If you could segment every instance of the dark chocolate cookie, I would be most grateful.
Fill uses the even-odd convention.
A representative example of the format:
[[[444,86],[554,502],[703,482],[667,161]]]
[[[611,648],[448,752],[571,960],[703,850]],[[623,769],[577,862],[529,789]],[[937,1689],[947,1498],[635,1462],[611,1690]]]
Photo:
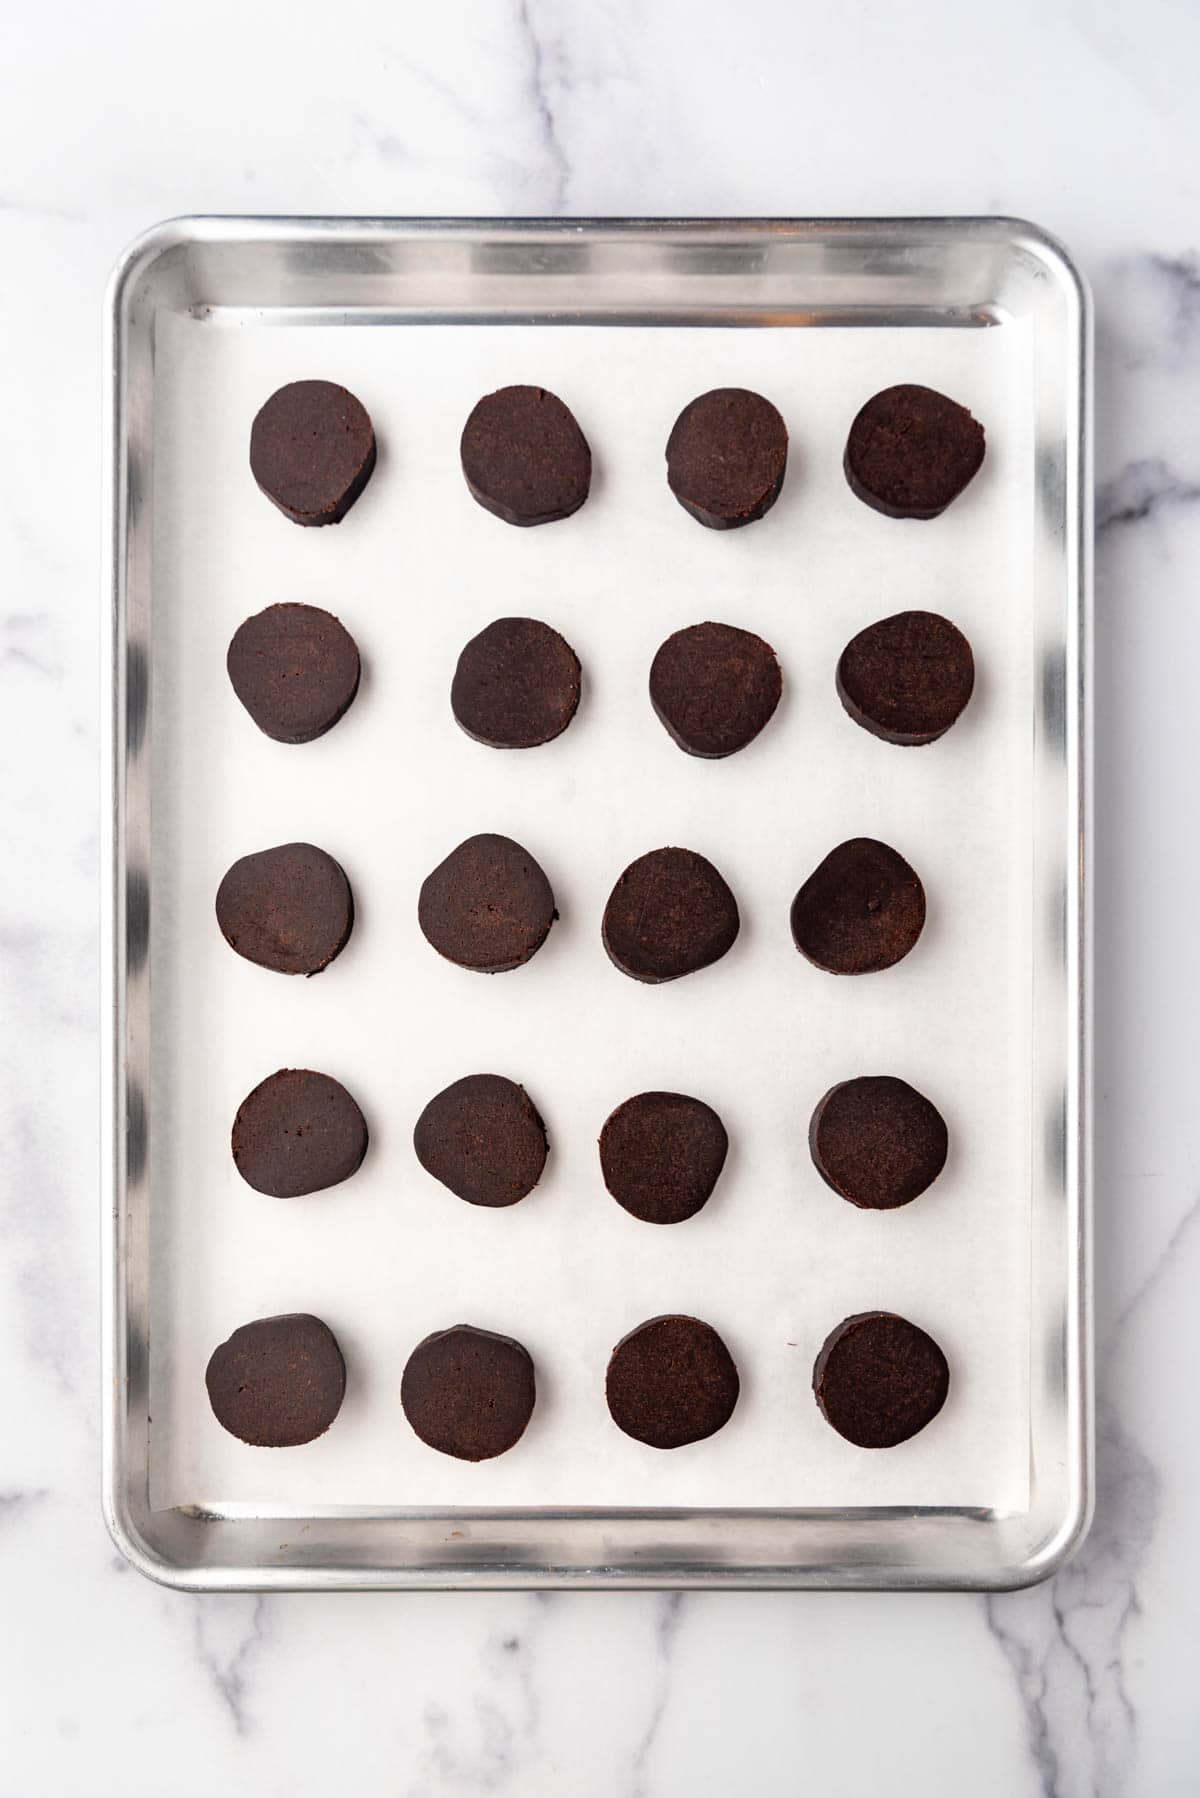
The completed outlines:
[[[527,962],[543,943],[557,914],[550,882],[533,856],[515,841],[501,835],[481,834],[465,840],[425,879],[419,894],[418,917],[423,934],[440,954],[460,966],[487,973],[507,972]]]
[[[651,666],[649,686],[652,707],[674,741],[689,754],[710,759],[725,757],[744,747],[759,734],[776,709],[783,689],[779,664],[771,646],[752,633],[725,624],[706,622],[676,632],[659,647]]]
[[[772,403],[751,390],[725,387],[702,394],[685,406],[674,424],[666,448],[668,482],[679,503],[703,525],[716,529],[734,529],[763,517],[779,496],[786,471],[788,436],[782,417]]]
[[[728,1136],[719,1115],[698,1098],[670,1092],[644,1092],[625,1101],[608,1118],[599,1137],[599,1152],[606,1188],[619,1204],[636,1218],[655,1224],[674,1224],[693,1216],[708,1200],[722,1171],[728,1148]]]
[[[918,875],[897,851],[876,839],[858,838],[840,844],[819,864],[797,893],[791,908],[791,929],[796,946],[812,963],[834,974],[862,974],[882,970],[901,960],[916,945],[925,921],[925,894]]]
[[[814,1365],[813,1386],[818,1406],[829,1423],[847,1440],[863,1448],[887,1448],[905,1441],[923,1429],[940,1412],[949,1390],[949,1369],[939,1345],[922,1329],[899,1315],[878,1311],[854,1315],[844,1320],[827,1338]]]
[[[602,938],[609,957],[622,972],[644,983],[662,983],[705,968],[725,955],[737,937],[740,922],[736,900],[717,869],[700,854],[679,847],[666,847],[647,853],[631,863],[617,881],[603,913]]]
[[[361,662],[354,639],[335,616],[319,608],[296,602],[273,605],[247,620],[236,630],[227,654],[227,671],[236,695],[259,728],[272,739],[289,744],[307,743],[323,735],[344,715],[358,691]]]
[[[909,611],[883,619],[857,634],[842,652],[837,669],[837,691],[847,713],[875,736],[899,745],[923,745],[937,740],[953,725],[969,701],[974,685],[974,659],[969,641],[947,618],[926,611]]]
[[[420,1439],[433,1449],[461,1460],[477,1462],[495,1457],[513,1447],[526,1429],[535,1404],[535,1367],[526,1349],[513,1339],[465,1324],[426,1337],[410,1355],[401,1380],[401,1404],[411,1426]]]
[[[259,487],[288,518],[301,525],[318,526],[340,522],[363,491],[376,464],[376,442],[370,418],[360,401],[345,388],[325,380],[294,381],[274,392],[253,420],[250,444],[250,468]]]
[[[335,1186],[350,1177],[361,1165],[368,1143],[367,1127],[361,1111],[345,1087],[328,1075],[310,1070],[283,1069],[271,1075],[248,1094],[236,1113],[231,1136],[232,1157],[243,1178],[258,1192],[287,1199]]]
[[[864,503],[893,518],[933,519],[965,489],[982,464],[985,451],[985,431],[968,410],[943,394],[923,386],[907,384],[891,387],[870,398],[853,420],[845,449],[844,468],[850,487]]]
[[[810,1122],[809,1143],[814,1165],[830,1187],[856,1206],[869,1209],[893,1209],[913,1201],[937,1178],[945,1164],[948,1145],[947,1127],[937,1108],[912,1086],[894,1076],[860,1076],[833,1086],[818,1103]]]
[[[211,1407],[220,1425],[247,1444],[264,1447],[290,1447],[306,1443],[324,1434],[337,1416],[345,1391],[345,1364],[335,1336],[324,1322],[309,1314],[288,1314],[255,1320],[240,1327],[213,1352],[206,1369],[206,1384]]]
[[[333,857],[309,843],[291,843],[241,857],[221,880],[216,899],[217,924],[231,947],[248,960],[281,973],[311,975],[321,972],[343,949],[351,933],[354,916],[353,899],[347,876]]]
[[[529,1194],[540,1180],[549,1149],[543,1121],[521,1085],[495,1074],[475,1074],[456,1081],[433,1098],[423,1110],[414,1130],[414,1149],[423,1168],[463,1200],[476,1205],[493,1208],[511,1206]]]
[[[606,1374],[606,1397],[612,1418],[625,1433],[657,1449],[672,1449],[707,1438],[724,1426],[734,1410],[739,1395],[739,1377],[735,1363],[720,1336],[711,1326],[691,1316],[671,1315],[651,1319],[624,1337],[613,1350]]]
[[[537,386],[513,385],[487,395],[476,404],[465,425],[461,441],[461,462],[469,490],[480,505],[512,525],[531,526],[566,518],[579,509],[588,497],[591,474],[591,452],[586,438],[568,407],[555,395]]]
[[[581,668],[575,653],[561,635],[543,622],[526,618],[505,618],[497,620],[468,642],[459,657],[451,689],[451,706],[457,722],[472,738],[496,748],[529,748],[547,743],[562,733],[575,715],[581,692]]]

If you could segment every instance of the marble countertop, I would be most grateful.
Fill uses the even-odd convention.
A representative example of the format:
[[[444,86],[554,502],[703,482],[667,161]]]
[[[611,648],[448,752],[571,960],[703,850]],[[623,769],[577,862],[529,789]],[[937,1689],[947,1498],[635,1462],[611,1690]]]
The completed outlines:
[[[455,0],[417,10],[358,0],[194,9],[71,0],[9,18],[0,81],[0,310],[7,347],[0,457],[0,1326],[6,1423],[0,1454],[2,1791],[22,1796],[390,1793],[650,1798],[968,1792],[976,1798],[1193,1793],[1200,1778],[1200,1716],[1194,1699],[1200,1554],[1189,1495],[1200,1469],[1192,1392],[1200,1337],[1200,1110],[1193,1093],[1200,863],[1192,775],[1200,763],[1200,601],[1200,127],[1195,102],[1200,13],[1185,0],[1012,0],[1002,19],[948,0],[902,6],[609,0]],[[126,1568],[100,1522],[97,1357],[97,633],[101,293],[122,244],[156,218],[187,213],[806,214],[1003,212],[1031,217],[1066,240],[1095,287],[1098,327],[1096,1210],[1099,1507],[1078,1559],[1047,1586],[1003,1597],[828,1595],[189,1596],[157,1589]]]

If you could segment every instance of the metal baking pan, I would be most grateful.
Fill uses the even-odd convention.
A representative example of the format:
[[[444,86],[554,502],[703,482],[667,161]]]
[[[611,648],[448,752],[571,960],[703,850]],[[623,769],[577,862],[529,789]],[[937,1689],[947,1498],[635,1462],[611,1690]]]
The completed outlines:
[[[113,278],[108,302],[106,705],[112,726],[104,799],[110,820],[103,931],[106,972],[104,1190],[104,1504],[110,1531],[140,1570],[183,1588],[841,1587],[993,1589],[1029,1584],[1058,1567],[1085,1532],[1092,1504],[1088,1099],[1089,1043],[1090,309],[1086,288],[1062,249],[1035,226],[1008,220],[390,221],[353,219],[188,219],[160,225],[130,247]],[[619,509],[636,537],[638,505],[614,446],[627,433],[627,453],[659,458],[662,421],[643,417],[659,378],[688,392],[726,378],[705,378],[717,366],[811,387],[820,449],[802,433],[785,503],[737,546],[656,512],[653,530],[675,533],[669,560],[704,557],[724,604],[781,591],[777,547],[816,545],[805,579],[828,585],[830,619],[814,606],[779,619],[780,632],[813,632],[785,728],[830,766],[880,749],[835,712],[812,672],[858,604],[836,575],[854,544],[821,534],[844,501],[831,467],[839,423],[821,422],[821,379],[866,368],[970,368],[978,347],[1005,424],[998,432],[994,500],[1004,503],[1004,588],[976,616],[984,636],[997,623],[1019,672],[1008,684],[986,671],[973,751],[991,741],[991,784],[978,799],[946,789],[948,835],[984,844],[973,814],[994,813],[1011,903],[993,958],[1006,1031],[1003,1068],[1011,1121],[1002,1164],[1021,1172],[995,1193],[968,1129],[963,1196],[937,1233],[840,1236],[829,1254],[830,1306],[846,1296],[837,1288],[836,1252],[881,1290],[880,1242],[899,1244],[895,1277],[947,1282],[1004,1227],[1010,1290],[992,1292],[1013,1320],[999,1355],[1021,1401],[989,1409],[978,1361],[957,1414],[966,1461],[859,1459],[811,1477],[764,1452],[753,1460],[755,1418],[767,1418],[782,1379],[798,1419],[825,1274],[808,1270],[802,1303],[776,1314],[762,1290],[762,1354],[752,1345],[744,1435],[724,1452],[720,1479],[679,1457],[641,1462],[621,1503],[620,1451],[578,1465],[551,1434],[530,1445],[529,1467],[551,1470],[523,1485],[518,1471],[440,1487],[400,1457],[386,1476],[351,1475],[351,1444],[379,1430],[387,1380],[375,1380],[337,1444],[338,1425],[305,1462],[204,1463],[207,1419],[186,1329],[205,1328],[221,1284],[267,1262],[240,1229],[275,1231],[284,1268],[310,1269],[319,1236],[322,1274],[335,1284],[365,1259],[395,1260],[403,1215],[382,1207],[337,1212],[360,1249],[344,1269],[317,1210],[259,1211],[219,1190],[225,1167],[205,1162],[240,1069],[238,1044],[278,1005],[279,1066],[316,1015],[339,1030],[334,994],[351,1010],[383,945],[369,877],[365,945],[340,990],[335,969],[316,982],[221,985],[243,976],[210,953],[212,875],[243,829],[257,789],[290,793],[296,769],[326,830],[336,830],[340,800],[322,789],[327,774],[357,750],[367,784],[372,766],[353,730],[393,728],[373,686],[330,740],[338,749],[260,752],[226,706],[221,662],[229,619],[294,591],[262,595],[258,572],[295,580],[321,538],[320,581],[375,578],[371,555],[391,549],[386,433],[374,515],[361,501],[362,529],[299,533],[280,523],[265,550],[241,536],[245,417],[220,415],[238,380],[288,365],[286,344],[338,342],[369,387],[373,360],[393,383],[407,355],[413,409],[423,401],[418,361],[458,371],[462,394],[506,380],[522,345],[537,343],[549,372],[593,407],[606,455],[596,529]],[[804,987],[805,1002],[829,1007],[828,1049],[852,1007],[873,1041],[890,1044],[896,1010],[938,997],[918,1049],[967,1083],[987,1084],[985,1000],[945,1001],[931,953],[923,986],[828,982]],[[854,778],[837,804],[870,808],[881,783],[926,852],[944,870],[955,866],[922,810],[969,764],[934,751],[885,751]],[[915,592],[984,541],[970,531],[989,529],[983,502],[946,531],[896,525],[862,509],[849,521]],[[477,542],[502,581],[536,552],[540,593],[562,584],[569,533],[506,533],[465,515],[453,534]],[[755,787],[790,794],[768,752],[729,776],[699,765],[728,797],[715,826],[731,832],[753,811]],[[783,1262],[802,1213],[814,1229],[849,1232],[858,1225],[790,1198],[772,1219],[769,1249]],[[678,1266],[704,1291],[736,1207],[692,1234]],[[794,974],[755,911],[747,956],[767,956],[761,998]],[[450,481],[461,394],[438,423],[441,461],[429,474],[431,508]],[[588,932],[576,932],[569,888],[561,937],[544,979],[594,953]],[[510,1229],[530,1254],[568,1214],[557,1198]],[[782,888],[807,872],[804,849],[772,844],[762,879]],[[380,1162],[403,1187],[404,1105],[385,1121]],[[754,1277],[739,1292],[736,1256],[727,1279],[743,1348],[756,1326]],[[970,1451],[987,1457],[989,1428],[1004,1434],[1010,1479],[970,1474]],[[606,1287],[572,1289],[569,1257],[556,1250],[565,1296],[582,1317],[612,1299]],[[548,1413],[564,1429],[571,1414],[571,1369],[555,1370]],[[571,753],[583,757],[616,681],[573,729]],[[412,1057],[390,1070],[408,1102],[433,1068]],[[631,1063],[663,1008],[632,1013],[626,1042]],[[201,1094],[188,1058],[199,1044],[216,1082]],[[663,774],[638,784],[669,793],[671,780],[701,779],[662,761]],[[591,649],[603,662],[604,644],[636,635],[635,610]],[[942,955],[954,937],[950,903],[937,926]],[[394,466],[421,482],[405,445]],[[980,1267],[980,1309],[996,1270]],[[596,848],[573,824],[581,858]],[[480,1228],[443,1212],[446,1229]],[[351,852],[356,798],[345,801]]]

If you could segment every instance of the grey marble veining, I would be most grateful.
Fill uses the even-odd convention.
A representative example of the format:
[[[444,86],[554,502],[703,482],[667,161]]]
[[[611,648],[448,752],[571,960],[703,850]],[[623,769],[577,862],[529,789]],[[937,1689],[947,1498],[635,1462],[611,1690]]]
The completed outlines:
[[[568,212],[571,168],[560,137],[556,115],[556,87],[564,85],[562,69],[551,69],[550,46],[544,41],[531,15],[530,0],[516,0],[515,10],[519,41],[525,50],[528,64],[528,101],[538,124],[545,195],[539,209],[551,215]],[[559,63],[562,58],[561,44],[555,44]]]
[[[1103,539],[1106,533],[1155,518],[1164,510],[1193,504],[1200,500],[1200,484],[1185,480],[1160,458],[1138,460],[1126,465],[1117,475],[1099,487],[1096,496],[1096,530],[1098,538]]]
[[[1193,1092],[1200,957],[1195,921],[1200,629],[1200,129],[1194,104],[1200,13],[1163,0],[1136,8],[1015,0],[1003,19],[933,0],[908,8],[691,5],[515,0],[388,12],[372,0],[349,0],[333,15],[301,0],[287,14],[218,3],[200,15],[121,0],[112,8],[23,9],[7,23],[1,92],[0,317],[6,346],[0,532],[0,1319],[6,1427],[0,1453],[2,1791],[33,1796],[382,1793],[654,1798],[915,1793],[1183,1798],[1200,1784],[1200,1724],[1194,1700],[1200,1549],[1192,1518],[1200,1445],[1192,1414],[1200,1269],[1200,1111]],[[1081,1556],[1047,1587],[994,1598],[843,1596],[182,1597],[152,1589],[112,1554],[99,1521],[96,1372],[96,686],[100,289],[121,243],[155,218],[182,211],[770,213],[987,210],[1002,205],[1059,231],[1096,286],[1098,325],[1097,1157],[1098,1513]]]
[[[270,1601],[264,1594],[231,1602],[223,1600],[217,1605],[196,1605],[192,1619],[196,1657],[226,1708],[237,1736],[244,1738],[254,1725],[248,1703],[252,1692],[255,1659],[269,1650]]]
[[[657,1688],[644,1730],[633,1755],[631,1769],[633,1777],[629,1798],[648,1798],[647,1771],[672,1692],[674,1670],[673,1651],[687,1601],[687,1595],[680,1592],[660,1594],[658,1601],[657,1635],[658,1671]]]
[[[1027,1744],[1047,1798],[1075,1798],[1092,1793],[1104,1798],[1126,1792],[1135,1757],[1137,1713],[1126,1679],[1129,1627],[1141,1614],[1137,1577],[1158,1520],[1158,1477],[1152,1463],[1125,1430],[1106,1400],[1097,1413],[1097,1522],[1078,1557],[1050,1584],[1021,1594],[998,1595],[983,1601],[988,1628],[1003,1650],[1017,1680],[1024,1708]]]

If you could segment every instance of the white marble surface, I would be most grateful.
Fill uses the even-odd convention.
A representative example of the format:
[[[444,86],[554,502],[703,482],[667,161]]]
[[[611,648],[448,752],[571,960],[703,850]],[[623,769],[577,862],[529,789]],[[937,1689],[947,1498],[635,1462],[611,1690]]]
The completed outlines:
[[[4,338],[0,508],[0,1443],[0,1791],[11,1794],[318,1794],[721,1795],[931,1793],[1176,1796],[1200,1785],[1200,1717],[1195,1700],[1200,1558],[1196,1525],[1200,1115],[1191,1087],[1196,1063],[1200,598],[1200,127],[1195,101],[1200,15],[1192,0],[1014,0],[1000,13],[945,0],[896,5],[690,0],[452,0],[420,9],[363,0],[191,8],[65,0],[7,15],[0,73],[0,315]],[[96,814],[100,300],[105,274],[125,240],[157,217],[190,211],[406,213],[810,213],[1003,211],[1028,215],[1063,235],[1095,284],[1098,319],[1097,864],[1097,1233],[1099,1501],[1095,1530],[1077,1561],[1047,1587],[990,1601],[938,1596],[187,1597],[156,1589],[125,1569],[103,1532],[98,1503],[96,1081]]]

